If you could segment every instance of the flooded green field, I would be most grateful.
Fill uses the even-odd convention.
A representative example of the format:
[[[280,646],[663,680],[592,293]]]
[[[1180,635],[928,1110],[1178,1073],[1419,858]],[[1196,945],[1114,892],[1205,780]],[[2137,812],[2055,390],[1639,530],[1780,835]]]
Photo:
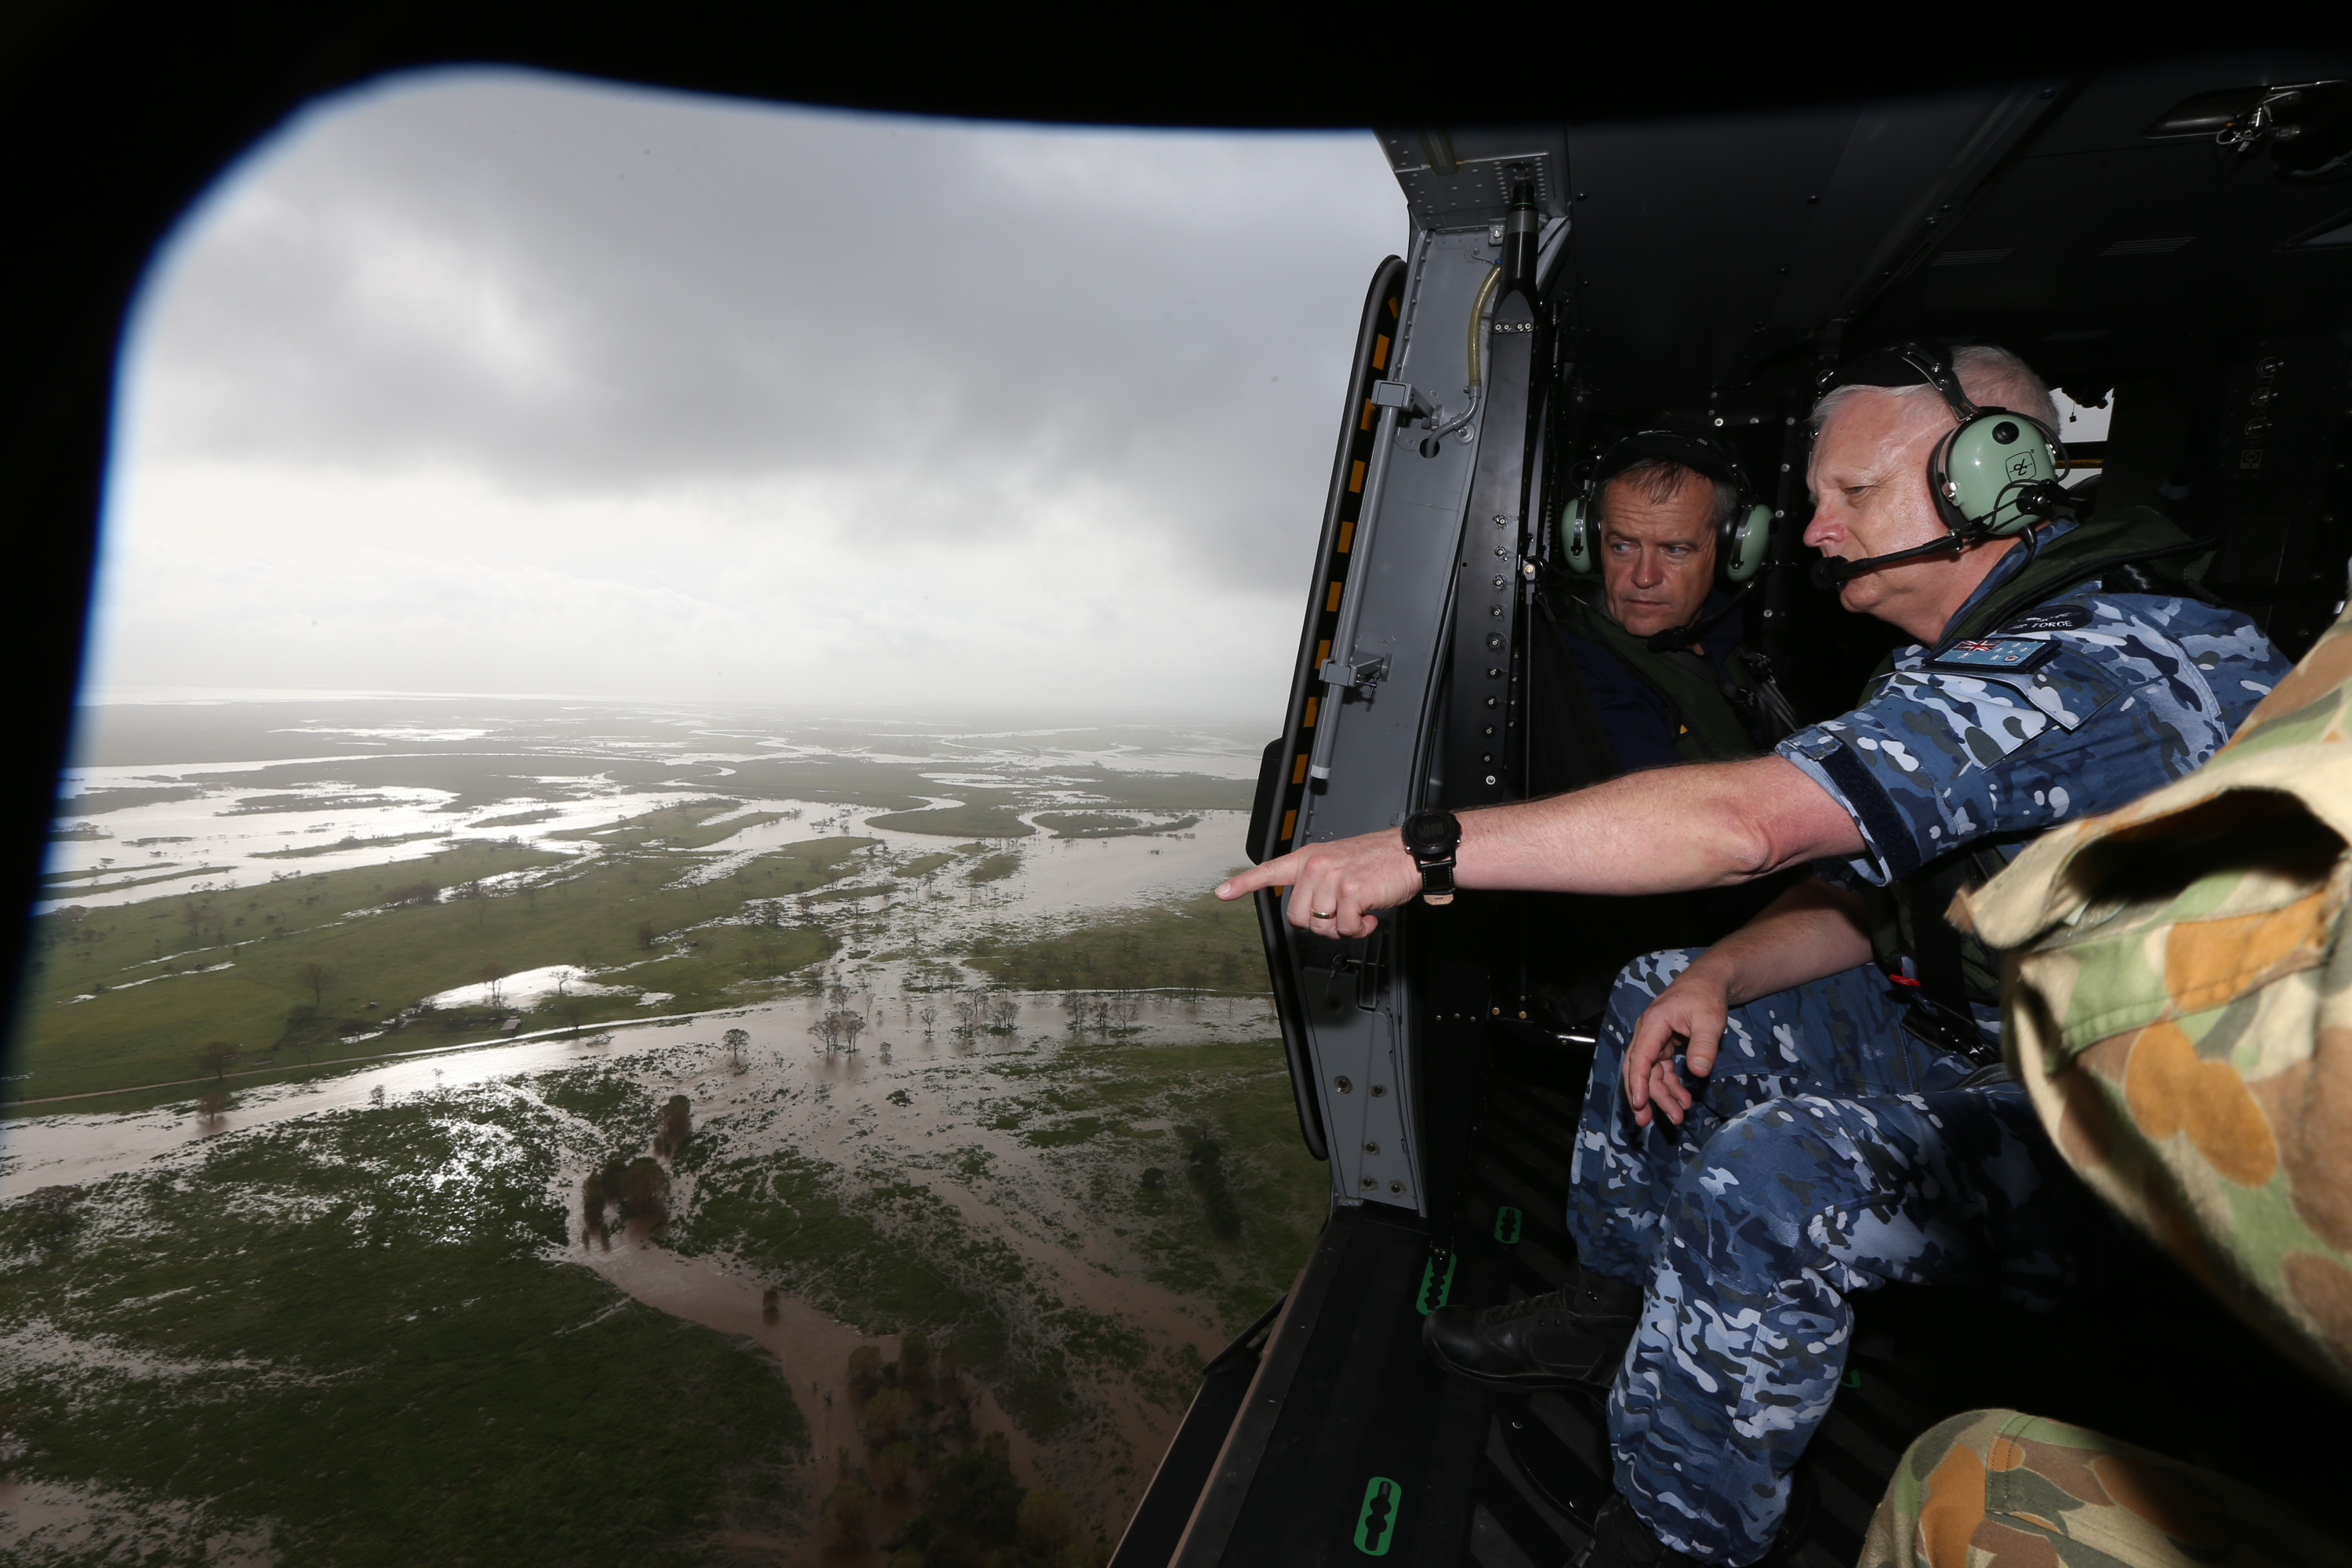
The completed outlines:
[[[439,784],[414,740],[279,782],[346,805],[247,821],[289,724],[282,710],[225,740],[165,711],[142,744],[180,746],[197,764],[142,752],[85,775],[85,801],[141,788],[154,797],[65,816],[113,836],[61,839],[37,1000],[18,1029],[0,1169],[0,1354],[12,1561],[891,1563],[1099,1563],[1143,1489],[1204,1360],[1286,1289],[1323,1218],[1328,1178],[1300,1147],[1250,916],[1201,896],[1233,862],[1249,751],[1242,737],[897,732],[887,743],[663,712],[421,716],[345,711],[299,742],[432,731],[451,759]],[[206,875],[133,888],[115,868],[140,839]],[[980,838],[903,823],[978,803],[1026,830]],[[586,773],[584,730],[635,737],[605,773]],[[745,777],[783,746],[795,793],[761,794]],[[484,751],[509,759],[506,794],[485,783]],[[419,838],[422,812],[458,819]]]

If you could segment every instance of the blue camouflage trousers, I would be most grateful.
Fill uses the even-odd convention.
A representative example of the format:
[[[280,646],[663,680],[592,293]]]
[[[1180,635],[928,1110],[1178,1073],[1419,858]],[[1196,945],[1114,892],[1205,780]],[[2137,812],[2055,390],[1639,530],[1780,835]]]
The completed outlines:
[[[1666,1545],[1711,1563],[1750,1564],[1768,1552],[1787,1505],[1790,1474],[1827,1411],[1844,1369],[1853,1315],[1848,1298],[1894,1280],[1968,1286],[2043,1310],[2057,1304],[2124,1241],[2095,1199],[2063,1164],[2018,1085],[1957,1088],[1973,1064],[1907,1035],[1899,994],[1875,966],[1864,965],[1733,1009],[1714,1070],[1703,1079],[1675,1060],[1696,1101],[1683,1124],[1635,1125],[1622,1089],[1622,1064],[1635,1021],[1695,954],[1675,950],[1641,958],[1620,973],[1605,1016],[1574,1152],[1567,1219],[1585,1268],[1646,1285],[1641,1322],[1609,1397],[1615,1488]]]

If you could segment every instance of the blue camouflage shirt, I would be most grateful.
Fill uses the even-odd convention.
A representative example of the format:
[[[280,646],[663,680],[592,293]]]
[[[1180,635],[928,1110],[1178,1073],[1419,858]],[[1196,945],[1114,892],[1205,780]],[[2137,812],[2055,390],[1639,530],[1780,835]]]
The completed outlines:
[[[1893,672],[1877,682],[1855,710],[1790,734],[1775,748],[1843,805],[1862,832],[1863,854],[1816,867],[1832,880],[1885,886],[1951,850],[1993,837],[2035,832],[2068,819],[2111,810],[2201,765],[2291,667],[2242,613],[2186,598],[2105,591],[2093,579],[1933,661],[1918,644],[1897,650]],[[1960,616],[2017,573],[2026,556],[2013,550],[1958,613]]]

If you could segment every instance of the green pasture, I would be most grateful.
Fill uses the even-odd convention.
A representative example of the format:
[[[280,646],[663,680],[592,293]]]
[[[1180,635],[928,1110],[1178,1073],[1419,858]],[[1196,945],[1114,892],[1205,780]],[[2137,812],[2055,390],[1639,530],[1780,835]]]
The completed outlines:
[[[478,841],[411,861],[180,894],[121,907],[54,911],[38,921],[32,991],[13,1048],[14,1097],[30,1100],[187,1079],[215,1068],[198,1055],[215,1040],[233,1048],[226,1072],[322,1062],[488,1037],[502,1021],[495,1008],[443,1011],[367,1040],[351,1041],[425,997],[490,977],[557,964],[624,972],[604,983],[670,994],[659,1012],[698,1011],[757,999],[835,951],[835,939],[801,918],[794,899],[849,874],[872,840],[837,837],[771,850],[710,883],[675,886],[693,859],[628,844],[706,842],[739,831],[748,819],[706,827],[709,806],[650,814],[622,829],[622,845],[567,873],[562,855]],[[647,1014],[632,994],[543,999],[525,1019],[524,1027],[581,1026]],[[480,879],[527,869],[544,875],[517,889],[483,889]]]
[[[1036,813],[1034,819],[1037,826],[1052,832],[1058,838],[1071,839],[1174,834],[1195,826],[1201,819],[1197,815],[1187,815],[1172,822],[1154,824],[1111,813],[1070,811]]]
[[[1035,830],[1018,816],[1016,807],[991,803],[894,813],[868,817],[868,826],[898,831],[957,837],[1008,838],[1032,836]]]
[[[1224,904],[1204,894],[1178,905],[1090,915],[1084,922],[1060,921],[982,932],[956,951],[969,966],[1018,990],[1188,989],[1257,994],[1266,991],[1267,976],[1254,903],[1246,899]]]

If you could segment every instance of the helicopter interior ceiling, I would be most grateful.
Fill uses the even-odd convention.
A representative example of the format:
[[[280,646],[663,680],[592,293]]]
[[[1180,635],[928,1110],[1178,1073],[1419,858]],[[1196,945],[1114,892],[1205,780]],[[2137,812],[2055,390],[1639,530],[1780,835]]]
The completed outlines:
[[[1759,385],[1775,394],[1806,380],[1822,357],[1911,335],[1970,336],[2008,342],[2063,384],[2097,393],[2135,374],[2202,356],[2248,335],[2336,323],[2352,253],[2352,166],[2341,162],[2352,135],[2352,59],[2316,56],[2146,65],[2088,79],[2052,78],[1878,103],[1572,127],[1557,135],[1566,189],[1543,205],[1571,217],[1565,358],[1604,405],[1687,403],[1696,392]],[[1457,220],[1403,138],[1389,137],[1402,183],[1423,224]],[[1538,142],[1523,131],[1455,131],[1448,140],[1465,176],[1476,163]],[[2236,146],[2216,141],[2232,117],[2251,118],[2269,85],[2315,83]]]

